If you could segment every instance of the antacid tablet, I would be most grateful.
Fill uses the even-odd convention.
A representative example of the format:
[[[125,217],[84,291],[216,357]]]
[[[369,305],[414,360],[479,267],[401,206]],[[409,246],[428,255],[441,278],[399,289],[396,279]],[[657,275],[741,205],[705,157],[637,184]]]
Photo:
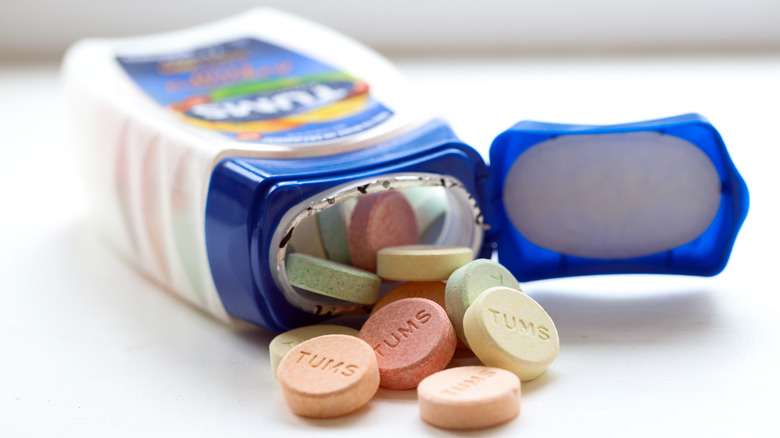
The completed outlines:
[[[398,301],[402,299],[415,297],[428,299],[434,301],[445,309],[445,283],[440,281],[428,281],[424,282],[405,282],[395,287],[385,294],[374,306],[371,312],[373,314],[390,303]]]
[[[288,280],[294,286],[313,292],[346,301],[362,304],[373,304],[377,298],[381,279],[373,273],[335,262],[326,259],[322,259],[303,254],[294,253],[287,256],[285,268]]]
[[[446,227],[449,207],[448,203],[446,190],[442,187],[418,187],[405,190],[404,193],[412,206],[416,214],[418,227],[420,234],[420,243],[425,244],[437,244],[442,230]]]
[[[463,328],[463,317],[467,309],[478,296],[489,288],[497,286],[505,286],[514,289],[521,290],[518,282],[512,274],[501,264],[485,259],[477,259],[457,269],[448,279],[445,292],[446,309],[455,329],[461,340],[466,340]]]
[[[349,251],[353,266],[375,272],[377,268],[377,251],[383,248],[391,246],[417,244],[419,237],[416,217],[412,207],[402,193],[395,191],[387,191],[365,195],[359,198],[358,202],[351,216],[348,235]]]
[[[392,289],[379,300],[374,306],[371,312],[373,314],[385,306],[396,301],[407,298],[416,297],[429,299],[437,303],[449,313],[446,306],[445,299],[445,283],[438,281],[427,281],[425,282],[406,282],[399,285]],[[461,349],[468,348],[464,342],[458,339],[456,348]]]
[[[324,210],[316,216],[320,226],[322,242],[326,250],[328,258],[339,263],[350,264],[351,260],[349,252],[347,232],[351,215],[357,200],[353,198],[331,207]]]
[[[358,330],[346,326],[327,324],[322,324],[297,328],[278,335],[273,339],[269,345],[270,361],[273,375],[276,377],[279,364],[284,356],[293,348],[303,342],[319,336],[334,334],[341,334],[354,336],[358,336]]]
[[[427,281],[446,280],[457,269],[472,260],[474,256],[472,249],[467,247],[424,245],[408,245],[381,249],[377,254],[377,275],[386,280],[413,281]]]
[[[311,216],[304,219],[295,227],[290,240],[290,245],[294,252],[305,254],[320,258],[327,258],[328,256],[321,235],[320,226],[316,217]]]
[[[449,368],[429,376],[420,383],[417,390],[421,417],[424,421],[435,426],[452,429],[474,429],[488,427],[503,423],[516,417],[520,413],[521,390],[520,381],[516,375],[501,369],[479,366]]]
[[[464,317],[464,330],[470,348],[485,365],[505,369],[513,372],[523,381],[531,380],[543,374],[557,356],[559,349],[559,339],[555,325],[543,308],[531,298],[515,289],[500,286],[489,289],[480,295],[467,310]]]
[[[370,316],[360,331],[359,338],[365,340],[373,349],[376,355],[381,379],[380,386],[391,389],[408,389],[416,387],[421,380],[431,374],[445,368],[454,354],[457,337],[444,309],[433,301],[421,298],[407,298],[389,304]]]
[[[325,335],[303,342],[294,348],[283,358],[278,370],[278,377],[286,404],[295,414],[308,417],[321,418],[337,417],[357,410],[369,401],[377,391],[379,384],[379,375],[376,356],[368,344],[356,337],[345,335]]]

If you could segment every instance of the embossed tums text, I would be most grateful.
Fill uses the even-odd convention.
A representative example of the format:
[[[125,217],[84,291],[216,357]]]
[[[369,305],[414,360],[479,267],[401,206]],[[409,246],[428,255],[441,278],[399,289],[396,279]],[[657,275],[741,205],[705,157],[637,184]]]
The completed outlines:
[[[521,318],[513,316],[501,311],[490,308],[488,309],[493,315],[493,323],[498,326],[502,326],[511,331],[515,331],[521,334],[537,338],[543,341],[547,341],[550,340],[549,328],[541,325],[536,325],[530,321],[526,321]]]
[[[442,393],[450,395],[456,396],[466,391],[484,381],[496,375],[495,371],[487,369],[483,369],[476,374],[462,380],[456,384],[449,387],[441,391]]]
[[[379,343],[374,346],[374,350],[380,357],[384,357],[383,350],[384,347],[395,348],[405,339],[409,338],[415,330],[430,320],[432,316],[427,310],[421,310],[416,313],[414,319],[408,319],[405,324],[400,326],[394,331],[387,336]]]
[[[334,359],[321,354],[314,354],[310,352],[301,351],[296,363],[300,363],[308,358],[308,362],[303,362],[313,368],[317,368],[323,371],[327,371],[336,374],[340,374],[347,377],[352,376],[359,368],[359,366],[355,364],[345,364],[345,362]]]

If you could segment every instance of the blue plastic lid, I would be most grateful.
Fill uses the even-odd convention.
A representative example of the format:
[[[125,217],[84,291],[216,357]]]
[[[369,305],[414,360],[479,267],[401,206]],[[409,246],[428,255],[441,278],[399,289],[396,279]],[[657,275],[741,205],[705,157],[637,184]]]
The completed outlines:
[[[675,117],[629,124],[606,126],[565,125],[527,121],[519,123],[495,138],[490,150],[490,163],[494,176],[494,199],[487,203],[494,209],[491,214],[500,261],[522,281],[579,275],[618,273],[646,273],[715,275],[724,268],[748,209],[748,189],[732,162],[717,130],[700,115],[688,114]]]

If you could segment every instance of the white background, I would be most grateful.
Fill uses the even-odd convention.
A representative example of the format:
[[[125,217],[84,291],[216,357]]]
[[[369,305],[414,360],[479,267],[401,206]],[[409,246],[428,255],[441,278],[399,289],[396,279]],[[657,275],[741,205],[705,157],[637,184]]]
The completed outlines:
[[[505,436],[778,436],[776,412],[780,381],[780,302],[776,277],[780,244],[777,171],[780,137],[776,129],[780,58],[569,60],[399,62],[401,67],[469,142],[484,150],[493,136],[519,118],[593,123],[644,119],[699,109],[718,127],[751,190],[751,209],[726,271],[713,278],[633,276],[598,277],[525,283],[522,287],[548,310],[561,332],[561,353],[546,375],[524,386],[523,411],[516,421],[488,432]],[[0,343],[4,352],[0,365],[0,433],[4,436],[278,436],[296,430],[342,436],[444,435],[419,421],[414,391],[383,391],[357,414],[336,420],[305,420],[288,413],[269,369],[267,346],[273,334],[259,329],[225,327],[149,283],[109,251],[88,226],[88,207],[70,149],[64,140],[55,68],[19,68],[0,72],[2,152],[0,163],[0,194],[4,207],[0,222]]]
[[[780,50],[780,2],[773,0],[487,0],[474,1],[454,0],[395,0],[382,2],[361,0],[304,1],[300,0],[222,0],[218,1],[166,0],[136,0],[120,2],[107,0],[3,0],[0,4],[0,58],[33,59],[57,57],[75,40],[89,36],[124,36],[163,31],[186,27],[242,12],[251,7],[272,6],[315,20],[349,35],[386,54],[396,55],[413,53],[428,56],[432,54],[535,54],[595,52],[604,53],[668,52],[765,50]]]
[[[769,52],[753,55],[734,52],[722,54],[524,57],[514,55],[447,58],[436,56],[397,57],[395,61],[419,90],[420,102],[429,103],[449,120],[463,139],[485,153],[493,137],[521,118],[572,123],[619,123],[697,111],[705,115],[720,131],[751,192],[751,209],[726,270],[716,277],[634,276],[590,277],[525,283],[524,290],[547,308],[561,335],[561,353],[546,375],[524,385],[521,417],[506,425],[477,434],[514,437],[611,436],[780,436],[776,410],[780,384],[780,288],[777,284],[780,211],[779,158],[780,54]],[[268,343],[274,334],[257,328],[227,328],[151,284],[111,252],[88,225],[89,205],[67,140],[56,65],[5,65],[0,70],[0,259],[0,348],[0,436],[294,436],[299,431],[320,436],[451,436],[419,421],[414,391],[381,390],[371,403],[353,415],[333,420],[307,420],[293,416],[283,405],[277,384],[269,372]],[[150,26],[162,26],[156,17],[149,17]],[[460,357],[456,363],[471,363],[469,357]]]

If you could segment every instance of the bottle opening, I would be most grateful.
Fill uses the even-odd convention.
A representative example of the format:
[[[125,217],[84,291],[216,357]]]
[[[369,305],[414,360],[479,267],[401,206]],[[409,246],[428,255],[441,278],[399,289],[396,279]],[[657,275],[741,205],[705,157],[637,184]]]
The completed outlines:
[[[383,245],[420,244],[470,247],[477,254],[483,242],[482,214],[474,198],[457,179],[446,175],[426,174],[393,174],[347,183],[313,196],[289,211],[283,218],[273,237],[270,258],[275,282],[290,303],[308,312],[319,314],[336,314],[367,313],[373,304],[352,302],[293,286],[288,279],[286,264],[289,255],[296,253],[334,262],[346,267],[376,273],[375,252],[372,259],[371,250]],[[381,282],[379,296],[398,283]]]

